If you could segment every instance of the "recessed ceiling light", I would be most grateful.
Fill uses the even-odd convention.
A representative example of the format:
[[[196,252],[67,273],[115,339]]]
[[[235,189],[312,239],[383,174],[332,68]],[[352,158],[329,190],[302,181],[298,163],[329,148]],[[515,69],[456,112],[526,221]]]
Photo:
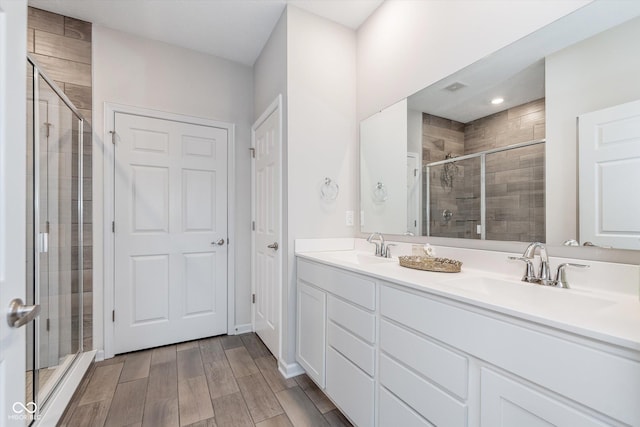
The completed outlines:
[[[491,102],[493,105],[497,105],[500,104],[504,102],[504,99],[500,97],[498,97],[493,99],[492,98]]]

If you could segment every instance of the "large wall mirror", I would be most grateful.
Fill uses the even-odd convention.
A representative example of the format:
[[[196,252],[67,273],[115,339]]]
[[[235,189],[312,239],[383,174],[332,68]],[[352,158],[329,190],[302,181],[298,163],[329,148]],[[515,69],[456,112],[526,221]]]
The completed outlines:
[[[640,38],[640,8],[638,2],[594,2],[362,121],[360,125],[360,170],[361,232],[380,232],[399,235],[524,242],[539,241],[559,244],[566,240],[580,241],[588,234],[582,231],[585,221],[597,221],[584,206],[578,210],[578,194],[593,193],[602,200],[614,199],[617,207],[608,211],[610,221],[626,198],[619,196],[597,195],[603,185],[577,181],[577,170],[594,169],[592,164],[577,164],[577,142],[577,119],[587,113],[640,99],[640,56],[636,52]],[[628,206],[621,218],[627,240],[587,237],[597,245],[640,250],[640,202]],[[610,181],[606,191],[625,191],[624,174],[609,173],[621,182]],[[630,127],[636,146],[640,146],[640,122]],[[599,231],[598,225],[585,225]]]

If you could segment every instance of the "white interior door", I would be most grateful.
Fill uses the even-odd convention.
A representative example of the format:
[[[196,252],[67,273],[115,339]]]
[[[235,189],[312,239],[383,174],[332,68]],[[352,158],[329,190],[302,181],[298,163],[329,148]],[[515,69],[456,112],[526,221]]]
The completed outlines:
[[[33,407],[33,403],[25,402],[25,383],[26,351],[25,328],[10,328],[7,322],[8,306],[14,298],[26,299],[26,211],[25,207],[26,181],[26,66],[26,30],[27,8],[26,1],[0,0],[0,85],[0,175],[0,425],[9,427],[24,426]]]
[[[219,128],[115,112],[115,194],[114,351],[119,353],[227,333],[227,166],[228,130]]]
[[[279,106],[265,118],[260,120],[254,126],[254,143],[255,157],[253,174],[254,178],[254,207],[255,229],[253,233],[253,277],[255,298],[254,305],[254,330],[277,359],[279,355],[281,290],[282,286],[282,250],[278,247],[282,242],[281,231],[281,152],[280,108]]]
[[[640,249],[640,198],[635,195],[632,189],[640,180],[640,100],[581,115],[579,119],[579,167],[580,241],[593,243],[597,245],[626,249]]]

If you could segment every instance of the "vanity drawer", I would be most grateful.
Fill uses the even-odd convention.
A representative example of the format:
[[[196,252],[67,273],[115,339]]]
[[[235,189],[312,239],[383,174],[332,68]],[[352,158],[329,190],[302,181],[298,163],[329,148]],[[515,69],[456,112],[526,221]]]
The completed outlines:
[[[376,306],[375,301],[375,281],[369,278],[339,270],[334,268],[299,259],[297,260],[297,275],[298,279],[314,285],[336,295],[370,310],[375,310]]]
[[[419,427],[433,427],[433,425],[424,419],[404,403],[383,387],[381,386],[379,396],[379,426],[386,426]]]
[[[370,376],[374,376],[374,365],[375,355],[374,348],[351,334],[341,327],[330,321],[329,320],[327,328],[327,343],[356,365],[366,372]]]
[[[374,425],[374,380],[331,347],[327,347],[326,384],[326,392],[336,404],[357,426],[365,427]]]
[[[383,319],[380,326],[380,346],[381,350],[448,390],[463,400],[467,398],[468,376],[468,361],[467,357],[452,351],[432,341],[421,337],[403,328],[397,326]]]
[[[467,426],[467,406],[460,402],[402,365],[383,354],[380,358],[380,367],[379,371],[380,383],[431,423],[438,426]]]
[[[351,332],[371,344],[375,343],[375,317],[373,313],[369,313],[362,309],[341,300],[333,296],[329,295],[327,304],[328,318]]]

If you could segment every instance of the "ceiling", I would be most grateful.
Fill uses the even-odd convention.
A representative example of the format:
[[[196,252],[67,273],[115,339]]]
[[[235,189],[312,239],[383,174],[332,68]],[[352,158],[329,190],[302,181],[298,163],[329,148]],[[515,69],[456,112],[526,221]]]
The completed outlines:
[[[214,55],[252,66],[261,51],[287,4],[298,7],[356,30],[384,0],[28,0],[30,6],[101,25],[129,33]]]

